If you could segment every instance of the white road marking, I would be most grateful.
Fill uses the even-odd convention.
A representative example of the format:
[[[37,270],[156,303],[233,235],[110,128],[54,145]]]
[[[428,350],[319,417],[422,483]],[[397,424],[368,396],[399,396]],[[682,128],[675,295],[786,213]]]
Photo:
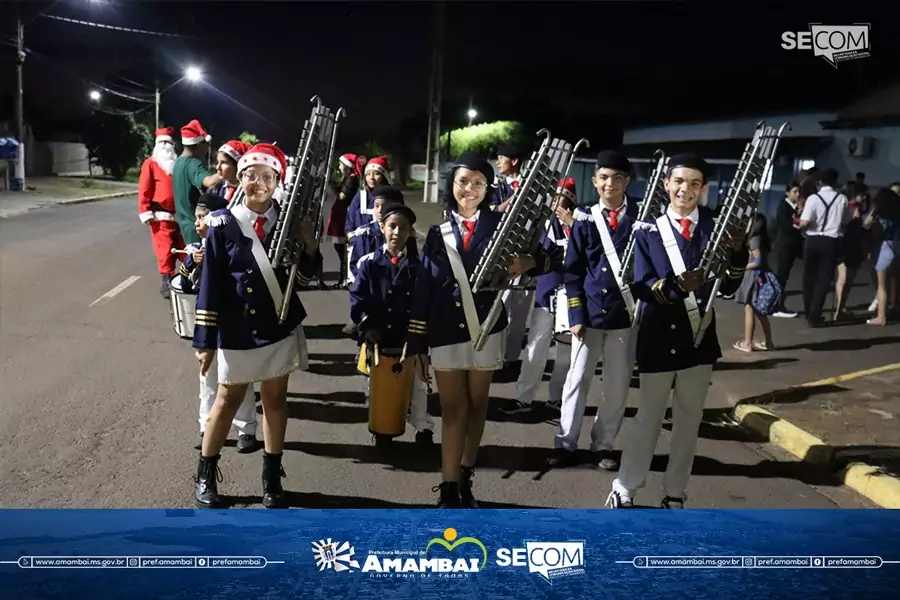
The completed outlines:
[[[123,291],[137,281],[141,276],[131,276],[121,283],[106,293],[90,304],[90,308],[96,305],[104,304]]]

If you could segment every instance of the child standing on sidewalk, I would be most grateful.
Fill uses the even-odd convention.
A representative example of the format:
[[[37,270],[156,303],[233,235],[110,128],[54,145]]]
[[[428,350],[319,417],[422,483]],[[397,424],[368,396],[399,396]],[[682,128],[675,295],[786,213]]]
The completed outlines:
[[[760,305],[780,306],[781,298],[781,290],[767,263],[770,245],[767,229],[767,222],[764,215],[758,212],[750,223],[747,239],[749,258],[740,287],[735,294],[735,303],[745,305],[744,337],[732,345],[735,349],[744,352],[773,350],[774,346],[769,318],[770,312]],[[756,320],[758,320],[763,331],[764,342],[753,341]],[[767,295],[776,294],[778,298],[772,299],[760,298],[761,293]]]

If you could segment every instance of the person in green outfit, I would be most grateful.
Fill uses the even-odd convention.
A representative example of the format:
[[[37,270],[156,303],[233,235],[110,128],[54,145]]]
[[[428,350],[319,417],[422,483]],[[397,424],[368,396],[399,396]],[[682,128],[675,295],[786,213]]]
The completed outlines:
[[[195,230],[195,208],[203,191],[217,186],[223,179],[216,171],[211,173],[203,158],[207,155],[211,138],[196,119],[181,128],[183,151],[175,162],[172,173],[172,185],[176,208],[176,216],[185,244],[199,244],[201,240]]]

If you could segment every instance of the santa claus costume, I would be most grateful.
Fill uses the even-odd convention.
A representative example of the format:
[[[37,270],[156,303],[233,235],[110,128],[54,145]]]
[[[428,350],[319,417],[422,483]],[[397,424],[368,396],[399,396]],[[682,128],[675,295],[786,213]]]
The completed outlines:
[[[365,156],[348,153],[342,155],[339,160],[341,175],[336,197],[330,212],[326,233],[333,243],[341,264],[340,274],[338,283],[334,286],[336,289],[345,287],[347,283],[346,273],[348,272],[347,265],[348,255],[345,229],[348,207],[358,191],[360,183],[367,160]]]
[[[153,246],[162,280],[160,292],[164,298],[169,299],[169,285],[175,273],[176,258],[171,250],[184,248],[184,241],[177,222],[172,183],[172,170],[177,157],[174,146],[174,128],[162,128],[155,132],[155,144],[152,155],[143,162],[140,173],[138,193],[139,201],[139,219],[150,228]]]

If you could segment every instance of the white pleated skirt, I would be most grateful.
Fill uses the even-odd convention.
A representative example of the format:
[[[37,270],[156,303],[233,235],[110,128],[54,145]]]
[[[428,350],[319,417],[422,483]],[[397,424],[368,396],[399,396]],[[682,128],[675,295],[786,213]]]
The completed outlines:
[[[470,341],[431,349],[431,367],[437,371],[464,370],[495,371],[502,368],[505,354],[507,334],[507,330],[505,327],[502,331],[489,335],[486,340],[484,346],[480,351],[476,351]]]
[[[258,348],[246,350],[217,349],[218,379],[220,383],[234,385],[260,382],[281,377],[294,371],[308,368],[308,359],[307,346],[302,325],[300,325],[286,338],[278,342]]]

